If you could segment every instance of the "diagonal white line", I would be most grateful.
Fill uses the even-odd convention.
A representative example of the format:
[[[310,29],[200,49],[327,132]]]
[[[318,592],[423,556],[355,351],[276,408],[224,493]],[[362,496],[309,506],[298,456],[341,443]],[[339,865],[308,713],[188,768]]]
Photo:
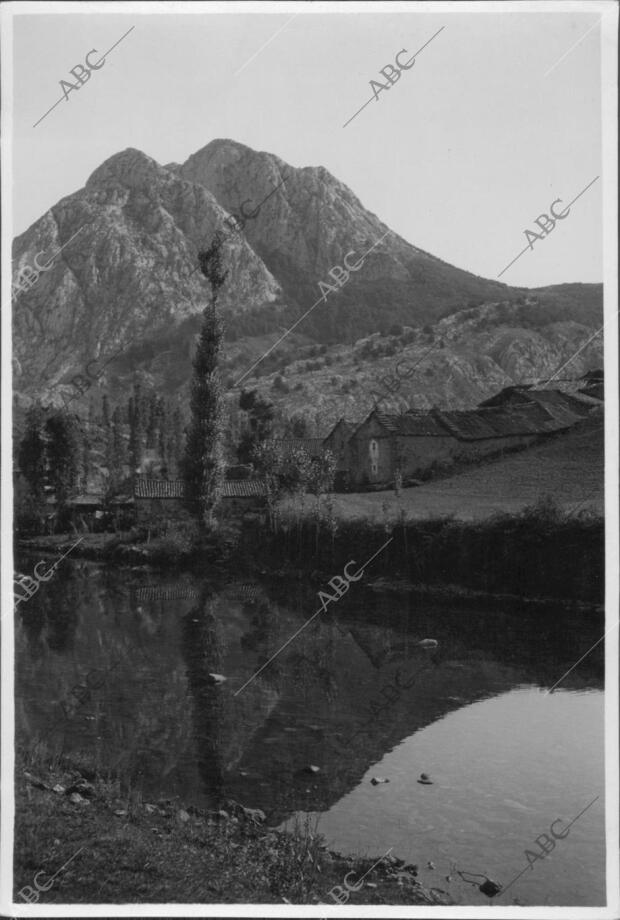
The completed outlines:
[[[347,126],[357,115],[361,113],[366,106],[375,99],[379,100],[378,99],[378,94],[374,96],[361,106],[356,113],[347,120],[343,126],[343,128]],[[444,26],[435,33],[413,56],[413,61],[421,52],[421,51],[446,27]]]
[[[272,346],[235,382],[234,387],[238,386],[252,371],[267,356],[301,323],[318,304],[325,301],[325,295],[322,295]],[[392,231],[388,230],[385,234],[359,258],[363,259]]]
[[[234,693],[235,697],[250,683],[290,644],[293,640],[297,636],[321,613],[324,608],[321,606],[289,639],[285,642],[277,652],[273,654],[269,660],[256,672],[247,680],[239,690]]]
[[[39,119],[33,126],[33,128],[37,126],[57,105],[65,99],[65,96],[63,96],[48,109],[46,113],[42,116]]]
[[[529,243],[500,273],[499,272],[498,278],[502,276],[528,249],[533,249],[533,244]],[[566,206],[565,210],[567,210],[590,188],[599,177],[598,175]]]
[[[250,683],[279,655],[321,612],[325,610],[327,605],[322,605],[271,657],[267,662],[244,683],[242,687],[232,695],[236,696]],[[363,571],[370,563],[394,538],[392,537],[377,551],[376,551],[358,571],[356,575]]]
[[[360,884],[367,875],[388,855],[394,849],[391,846],[388,851],[374,863],[367,872],[360,878],[356,884]]]
[[[119,40],[109,49],[104,53],[103,58],[110,54],[113,49],[136,27],[132,26],[127,32],[123,34]]]
[[[66,868],[72,860],[76,858],[76,856],[86,847],[82,846],[56,873],[52,876],[50,880],[52,880],[62,871]]]
[[[263,44],[238,70],[234,72],[233,76],[237,75],[254,60],[263,49],[274,40],[293,19],[301,13],[295,14]]]
[[[60,248],[51,258],[47,263],[45,263],[46,268],[50,266],[56,257],[56,256],[60,254],[65,247],[69,245],[69,243],[85,228],[82,225],[76,233],[72,235],[68,241],[62,246]]]
[[[238,386],[267,355],[268,355],[297,327],[320,302],[324,300],[324,296],[322,296],[296,321],[294,325],[287,330],[241,377],[237,380],[234,386]]]
[[[107,50],[97,63],[98,64],[127,36],[136,26],[132,26],[111,48]],[[33,128],[37,126],[59,103],[66,99],[68,102],[68,97],[65,93],[56,103],[54,103],[51,107],[33,126]]]
[[[576,43],[570,47],[543,76],[545,77],[549,75],[570,52],[575,49],[591,31],[601,22],[603,17],[602,17],[589,28],[581,37]]]
[[[499,278],[529,249],[531,248],[529,244],[523,249],[497,276]]]
[[[499,897],[503,896],[512,885],[527,871],[531,868],[531,864],[528,864],[518,875],[514,877],[508,885],[503,889],[499,895]],[[597,796],[570,822],[564,830],[568,830],[585,812],[598,800],[599,796]]]
[[[570,674],[579,663],[587,657],[594,648],[602,642],[612,629],[618,626],[618,619],[606,632],[604,635],[599,638],[583,656],[569,669],[561,677],[554,685],[545,692],[545,695],[548,695],[564,678]]]
[[[567,209],[571,207],[594,183],[599,177],[598,175],[573,199],[569,203],[566,207]]]
[[[384,543],[367,561],[355,574],[363,573],[365,569],[383,550],[387,545],[392,542],[394,538],[392,537]]]
[[[595,331],[590,338],[586,340],[568,360],[547,380],[542,382],[544,386],[556,378],[561,371],[597,336],[605,329],[613,317],[610,317],[599,329]],[[620,309],[616,314],[620,313]]]

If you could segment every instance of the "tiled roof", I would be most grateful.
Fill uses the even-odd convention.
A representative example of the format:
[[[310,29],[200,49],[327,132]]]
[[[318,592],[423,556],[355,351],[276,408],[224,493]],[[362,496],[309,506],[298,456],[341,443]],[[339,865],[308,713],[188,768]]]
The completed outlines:
[[[170,480],[150,479],[137,477],[134,482],[134,494],[136,498],[150,499],[154,498],[179,499],[185,497],[185,483],[181,480]]]
[[[267,490],[265,481],[261,479],[251,479],[247,480],[234,480],[223,482],[221,497],[227,498],[263,497],[267,495]]]
[[[228,598],[249,602],[255,601],[263,597],[263,589],[258,585],[242,583],[233,583],[224,587],[224,592]]]
[[[401,436],[432,437],[445,437],[449,433],[431,412],[410,410],[406,414],[394,415],[376,412],[374,414],[379,423],[391,433]]]
[[[569,427],[579,421],[579,417],[565,411],[552,416],[543,406],[533,403],[528,405],[497,407],[483,409],[456,411],[436,411],[436,415],[459,440],[478,440],[514,436],[531,436],[560,430]]]

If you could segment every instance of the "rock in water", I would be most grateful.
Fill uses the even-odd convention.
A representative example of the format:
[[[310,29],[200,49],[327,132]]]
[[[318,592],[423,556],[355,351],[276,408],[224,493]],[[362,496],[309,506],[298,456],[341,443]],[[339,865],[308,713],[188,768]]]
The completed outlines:
[[[320,772],[320,768],[318,766],[314,765],[308,765],[305,769],[306,772],[314,774]]]
[[[417,645],[418,647],[427,648],[434,648],[438,646],[438,641],[430,638],[426,638],[418,642]]]

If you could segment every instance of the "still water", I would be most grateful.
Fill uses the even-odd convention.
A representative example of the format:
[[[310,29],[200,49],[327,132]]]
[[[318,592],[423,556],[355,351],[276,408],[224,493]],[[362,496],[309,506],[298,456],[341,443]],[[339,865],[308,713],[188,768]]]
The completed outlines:
[[[358,584],[269,661],[318,609],[317,591],[300,580],[261,582],[203,580],[188,574],[172,576],[72,560],[27,603],[19,606],[16,621],[16,711],[18,744],[38,744],[79,764],[121,777],[124,788],[148,802],[164,799],[217,808],[228,798],[265,811],[271,826],[286,826],[309,815],[333,850],[378,857],[387,850],[419,868],[419,881],[467,904],[598,905],[605,904],[603,648],[601,644],[552,691],[547,692],[604,632],[602,615],[543,608],[532,610],[485,609],[455,601],[440,603]],[[511,887],[492,901],[458,876],[459,869],[479,884],[485,875],[506,886],[525,869]],[[563,829],[599,795],[543,860],[535,838]],[[20,560],[20,571],[29,571],[38,559]],[[431,785],[417,782],[422,772],[430,775]],[[390,780],[373,786],[372,777]]]

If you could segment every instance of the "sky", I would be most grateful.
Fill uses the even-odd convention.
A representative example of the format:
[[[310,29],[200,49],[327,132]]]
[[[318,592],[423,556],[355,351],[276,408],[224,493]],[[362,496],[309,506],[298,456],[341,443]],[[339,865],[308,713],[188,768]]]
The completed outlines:
[[[556,213],[601,174],[601,4],[591,3],[583,11],[497,12],[451,12],[428,5],[392,12],[326,12],[317,4],[278,4],[270,13],[200,4],[158,5],[174,12],[167,15],[142,15],[127,3],[100,14],[87,4],[73,5],[74,13],[19,14],[14,17],[13,200],[14,234],[21,233],[63,197],[83,187],[91,173],[110,156],[129,147],[138,148],[161,164],[180,162],[216,138],[229,138],[274,154],[295,167],[322,165],[353,190],[364,206],[411,243],[459,267],[493,279],[529,244],[524,230],[541,231],[534,222],[557,198]],[[508,284],[530,286],[602,279],[602,179],[597,179],[544,239],[538,240],[500,278]],[[88,57],[94,63],[131,28],[80,89],[63,98],[60,80],[75,81],[69,71]],[[379,71],[396,60],[406,63],[432,37],[400,79],[374,98],[370,80],[385,82]],[[60,104],[33,126],[59,98]],[[367,100],[373,100],[344,127]]]

